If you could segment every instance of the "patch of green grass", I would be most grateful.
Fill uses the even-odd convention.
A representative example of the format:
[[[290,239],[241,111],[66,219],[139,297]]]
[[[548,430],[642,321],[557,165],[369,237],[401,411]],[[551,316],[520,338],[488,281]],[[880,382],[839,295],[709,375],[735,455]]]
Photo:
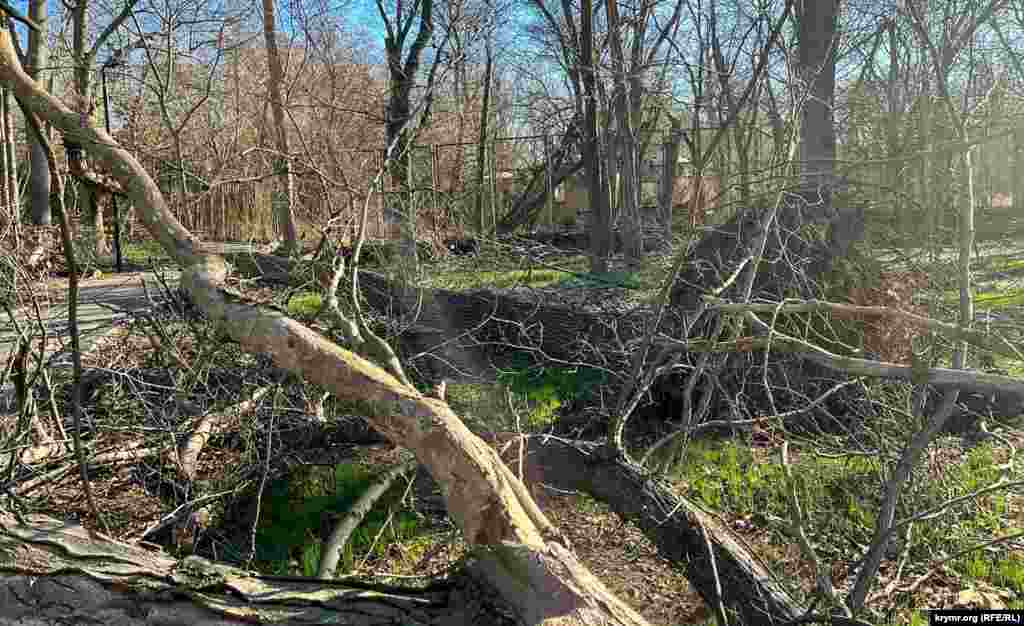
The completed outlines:
[[[376,474],[366,466],[354,462],[338,464],[332,467],[311,467],[302,469],[283,479],[273,482],[264,493],[257,535],[257,560],[274,574],[293,574],[292,560],[298,561],[302,576],[316,576],[320,558],[320,546],[324,537],[331,531],[331,524],[346,513],[373,481]],[[410,511],[398,508],[405,485],[399,481],[368,513],[343,550],[338,571],[346,573],[363,554],[381,555],[390,542],[407,540],[415,536],[419,530],[418,518]],[[396,509],[393,515],[389,515],[389,509]],[[382,540],[374,542],[379,533]]]
[[[990,309],[999,309],[1014,306],[1024,306],[1024,288],[1018,288],[1004,291],[996,291],[977,294],[975,297],[975,305],[977,308]]]
[[[583,289],[616,287],[637,290],[655,289],[661,285],[672,265],[672,256],[649,254],[642,259],[640,265],[631,272],[619,271],[600,274],[590,274],[588,257],[584,255],[569,255],[551,260],[544,265],[529,266],[523,259],[499,251],[484,252],[470,259],[451,260],[427,268],[426,285],[430,287],[458,290],[489,288],[508,288],[520,286],[539,288]]]
[[[145,240],[137,242],[124,242],[122,248],[122,257],[124,261],[134,265],[149,265],[153,263],[161,263],[170,261],[170,259],[161,245],[157,242],[153,240]]]
[[[507,370],[499,374],[498,380],[512,392],[525,398],[529,411],[526,417],[527,426],[535,428],[545,426],[553,422],[557,416],[558,410],[566,403],[585,399],[593,389],[600,387],[606,381],[606,374],[600,370],[584,367],[532,367],[524,363],[521,367]]]
[[[320,293],[316,292],[301,292],[292,296],[287,305],[287,310],[290,316],[295,317],[311,317],[320,309],[322,302],[322,297]]]
[[[430,286],[454,290],[466,290],[486,288],[509,288],[521,286],[540,288],[549,286],[556,283],[571,274],[557,270],[541,268],[531,269],[479,270],[457,270],[447,271],[435,276],[429,281]]]
[[[1024,259],[1018,254],[992,255],[985,257],[979,265],[979,269],[987,271],[1011,271],[1020,269],[1024,269]]]
[[[452,409],[474,429],[487,430],[508,430],[517,426],[525,430],[538,430],[550,425],[557,419],[559,410],[568,403],[582,400],[605,381],[605,373],[592,368],[560,368],[531,366],[524,361],[521,366],[508,368],[499,374],[497,383],[452,383],[447,386],[446,397]]]
[[[805,530],[824,561],[838,561],[858,559],[871,540],[882,492],[881,485],[893,468],[881,466],[876,457],[851,456],[839,458],[825,457],[805,451],[798,453],[792,467],[795,488],[808,521]],[[791,517],[784,474],[777,458],[757,459],[747,444],[737,441],[692,440],[673,469],[673,478],[685,486],[689,496],[730,517],[747,517],[756,525],[771,529],[781,542],[793,540],[789,526]],[[938,553],[955,554],[985,540],[1011,532],[1014,524],[1005,495],[996,493],[955,507],[931,522],[915,524],[909,562],[928,565]],[[920,468],[907,486],[896,516],[898,520],[996,482],[1002,476],[990,446],[980,445],[967,452],[962,462],[945,465],[939,477]],[[1024,593],[1024,559],[1000,547],[996,553],[974,552],[956,560],[953,565],[965,583],[976,581]]]

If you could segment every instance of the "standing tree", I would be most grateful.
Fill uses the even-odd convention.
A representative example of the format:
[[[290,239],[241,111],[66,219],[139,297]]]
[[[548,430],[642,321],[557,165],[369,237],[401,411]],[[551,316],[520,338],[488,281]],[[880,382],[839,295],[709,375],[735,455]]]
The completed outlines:
[[[642,117],[645,101],[648,95],[647,73],[656,63],[657,56],[677,26],[684,2],[677,0],[667,20],[658,26],[653,43],[646,45],[650,36],[647,26],[654,20],[657,1],[643,0],[626,19],[620,16],[619,0],[607,0],[607,12],[612,69],[614,73],[614,84],[611,104],[616,130],[614,139],[608,141],[609,149],[619,166],[621,178],[619,204],[619,218],[622,228],[623,246],[627,264],[632,266],[638,263],[642,252],[642,241],[640,207],[640,165],[644,157],[643,153],[648,143],[640,135],[641,129],[654,125]],[[629,54],[627,58],[623,32],[629,23]],[[661,114],[656,107],[655,115]]]
[[[285,191],[282,198],[274,203],[280,225],[283,230],[283,254],[294,254],[298,248],[298,239],[294,213],[295,193],[294,175],[292,169],[284,107],[282,86],[284,79],[284,71],[277,43],[276,24],[274,0],[262,0],[263,31],[266,48],[269,74],[267,95],[272,111],[277,152],[276,169],[283,176]]]
[[[493,28],[490,28],[485,41],[485,63],[482,90],[483,90],[481,108],[479,118],[479,129],[477,151],[477,173],[475,201],[475,211],[478,233],[483,235],[485,227],[484,204],[484,177],[486,165],[486,159],[488,127],[491,111],[492,87],[493,87],[494,53]],[[487,2],[489,7],[491,2]]]
[[[51,223],[50,196],[50,173],[43,148],[26,126],[26,137],[29,148],[30,171],[29,184],[29,192],[30,210],[32,222],[37,225],[47,225]],[[47,19],[48,15],[46,0],[28,0],[28,16],[39,26],[39,30],[29,30],[26,57],[26,72],[36,81],[43,81],[43,73],[48,63]]]
[[[13,99],[9,91],[3,88],[0,92],[0,205],[4,205],[4,209],[0,214],[9,216],[17,234],[20,201],[18,191],[17,169],[15,158],[15,146],[13,134]]]
[[[405,263],[414,268],[417,262],[416,237],[416,215],[410,182],[411,150],[414,134],[412,96],[424,52],[433,34],[433,0],[413,0],[406,10],[401,0],[397,0],[393,16],[389,16],[382,0],[377,0],[377,7],[385,27],[385,50],[389,81],[389,89],[385,129],[386,149],[392,156],[390,170],[392,181],[398,185],[400,200],[391,199],[385,209],[385,216],[390,224],[400,223],[400,250]],[[407,46],[408,38],[415,26],[417,34]]]
[[[88,42],[89,19],[91,0],[79,0],[71,6],[72,46],[75,104],[82,127],[89,125],[95,109],[92,90],[92,72],[99,50],[132,13],[136,0],[127,0],[123,8],[96,38],[91,47]],[[103,217],[103,201],[119,188],[110,178],[100,175],[90,167],[84,148],[80,143],[64,139],[71,173],[78,179],[81,195],[93,218],[95,253],[97,257],[109,256],[110,252],[106,241]]]
[[[826,215],[830,210],[830,190],[833,183],[836,153],[836,137],[833,115],[835,79],[836,48],[838,43],[837,26],[839,0],[803,0],[796,3],[795,10],[798,26],[798,52],[797,75],[804,87],[805,95],[801,108],[800,145],[801,179],[804,187],[822,191]]]
[[[594,43],[593,16],[594,12],[591,0],[582,0],[579,43],[579,58],[583,98],[584,102],[583,161],[587,176],[590,207],[590,271],[594,273],[606,273],[609,268],[608,263],[613,241],[611,235],[611,215],[606,188],[606,175],[600,149],[600,136],[598,126],[598,95]]]

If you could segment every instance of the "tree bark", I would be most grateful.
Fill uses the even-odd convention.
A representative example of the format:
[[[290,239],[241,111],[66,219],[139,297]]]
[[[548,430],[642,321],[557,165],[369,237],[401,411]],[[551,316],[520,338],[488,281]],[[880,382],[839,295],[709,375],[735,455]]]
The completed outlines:
[[[92,56],[87,39],[89,0],[78,0],[72,10],[72,25],[74,69],[75,107],[79,115],[78,123],[84,127],[90,124],[93,111],[91,77]],[[80,144],[72,141],[68,154],[69,168],[75,175],[79,182],[79,193],[93,223],[94,251],[97,258],[108,257],[110,253],[105,234],[102,204],[96,186],[84,176],[89,170],[88,159]]]
[[[477,150],[477,174],[476,179],[477,185],[475,203],[476,201],[475,211],[477,222],[477,231],[479,235],[485,236],[484,202],[483,203],[486,160],[486,145],[490,112],[490,104],[492,84],[493,62],[493,44],[489,35],[485,45],[486,58],[485,63],[482,105],[479,118],[479,132]]]
[[[798,74],[807,87],[807,93],[802,105],[800,140],[801,179],[804,186],[810,189],[822,188],[827,197],[831,189],[836,152],[836,142],[833,118],[836,48],[837,44],[836,29],[839,0],[803,0],[798,3]]]
[[[661,554],[675,565],[686,569],[687,578],[709,606],[717,605],[716,583],[720,582],[726,607],[740,618],[737,623],[753,626],[785,623],[804,614],[805,610],[790,594],[772,569],[746,548],[742,540],[715,516],[665,483],[651,477],[649,472],[623,459],[610,455],[598,444],[561,441],[549,438],[529,437],[525,453],[524,481],[534,490],[544,490],[546,485],[564,492],[582,492],[608,504],[618,515],[635,523],[653,543]],[[493,437],[498,441],[519,436],[512,433]],[[518,454],[518,446],[510,446],[510,450]],[[711,549],[709,553],[705,537],[710,541]],[[719,581],[715,580],[714,570],[718,572]]]
[[[52,218],[50,204],[50,174],[44,149],[32,134],[26,127],[27,141],[29,147],[30,167],[29,187],[30,211],[33,225],[50,225]],[[48,63],[47,21],[48,13],[45,0],[29,0],[28,17],[41,27],[39,31],[29,30],[26,57],[26,72],[42,86],[44,77],[42,73]]]
[[[4,173],[10,183],[7,189],[7,200],[16,219],[20,219],[20,206],[21,202],[17,162],[17,155],[14,128],[14,102],[10,90],[4,90],[4,105],[3,115],[0,122],[4,127],[4,143],[2,148],[6,153],[6,169]]]
[[[659,194],[659,211],[663,237],[667,245],[671,247],[673,240],[673,214],[675,194],[675,188],[678,178],[678,164],[680,148],[683,141],[682,118],[677,116],[671,118],[671,127],[668,139],[663,146],[662,169]]]
[[[607,0],[607,8],[615,83],[615,95],[613,99],[617,128],[616,146],[621,164],[620,175],[621,203],[619,207],[619,215],[625,260],[628,267],[637,267],[643,251],[639,206],[640,183],[638,173],[639,160],[638,145],[632,113],[631,87],[639,87],[638,81],[628,80],[621,34],[621,25],[617,0]],[[640,68],[633,67],[632,72],[639,72]]]
[[[490,589],[468,579],[416,589],[367,584],[349,585],[315,579],[253,576],[250,572],[192,557],[176,560],[162,553],[89,535],[82,527],[42,516],[29,516],[27,527],[5,514],[0,517],[0,626],[46,623],[103,623],[146,626],[219,626],[250,624],[309,624],[340,623],[362,625],[493,624],[510,623],[502,614],[509,609]]]
[[[137,215],[152,236],[182,268],[181,287],[208,319],[247,351],[270,355],[278,366],[329,390],[336,398],[360,403],[373,427],[390,440],[411,450],[442,488],[449,513],[475,551],[476,570],[497,589],[522,620],[530,624],[561,625],[592,624],[646,624],[642,617],[610,593],[605,586],[579,563],[556,528],[546,518],[523,486],[491,448],[469,430],[445,403],[402,384],[378,366],[334,344],[312,330],[284,316],[243,301],[223,290],[228,268],[222,257],[201,251],[199,243],[171,213],[159,189],[138,161],[103,131],[81,123],[81,117],[38,86],[20,67],[8,31],[0,31],[0,84],[12,88],[25,106],[65,134],[65,138],[87,148],[98,158],[106,162],[137,208]],[[211,579],[204,574],[201,578],[205,589]]]
[[[417,463],[413,460],[406,460],[397,463],[376,477],[374,481],[348,510],[343,518],[337,522],[329,537],[324,541],[318,571],[319,578],[333,578],[341,558],[341,554],[351,535],[361,524],[365,517],[373,508],[376,503],[391,487],[398,478],[417,469]]]
[[[389,75],[389,102],[385,126],[386,140],[386,153],[391,162],[389,167],[393,183],[399,187],[398,201],[393,194],[385,209],[385,215],[392,224],[399,224],[401,256],[409,271],[417,267],[416,226],[417,219],[411,182],[413,122],[411,99],[417,73],[420,67],[422,54],[433,33],[433,0],[423,0],[412,7],[407,16],[401,15],[401,2],[394,23],[384,13],[383,4],[377,4],[385,23],[385,50]],[[403,60],[406,37],[416,17],[416,5],[419,5],[419,28]]]
[[[17,184],[16,177],[12,175],[14,169],[12,160],[9,156],[12,152],[9,148],[8,126],[6,122],[7,118],[7,113],[13,103],[9,91],[3,88],[0,92],[0,204],[3,208],[0,212],[0,219],[5,219],[9,216],[13,223],[17,222],[18,211],[14,199],[14,188]]]
[[[299,248],[295,217],[295,189],[284,109],[282,87],[284,80],[284,73],[276,38],[276,24],[274,0],[262,0],[263,31],[267,54],[269,75],[267,96],[269,100],[274,121],[276,145],[278,153],[275,161],[284,183],[283,201],[275,204],[279,224],[283,231],[283,252],[287,255],[295,253]]]
[[[597,93],[593,25],[593,8],[591,0],[582,0],[581,14],[580,57],[584,102],[583,162],[587,173],[589,202],[590,260],[590,271],[596,274],[607,273],[611,224],[609,218],[609,199],[607,195],[605,174],[601,156],[598,127]]]

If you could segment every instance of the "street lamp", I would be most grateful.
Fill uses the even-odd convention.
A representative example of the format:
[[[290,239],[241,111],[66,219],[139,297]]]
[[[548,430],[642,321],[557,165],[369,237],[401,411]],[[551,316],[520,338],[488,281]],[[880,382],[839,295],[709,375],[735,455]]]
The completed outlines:
[[[117,49],[101,67],[101,77],[104,105],[106,133],[111,136],[109,101],[106,79],[106,70],[122,66],[124,62],[124,49]],[[118,273],[123,272],[121,242],[120,215],[116,197],[116,193],[112,193],[111,198],[114,222],[114,238],[115,266]]]

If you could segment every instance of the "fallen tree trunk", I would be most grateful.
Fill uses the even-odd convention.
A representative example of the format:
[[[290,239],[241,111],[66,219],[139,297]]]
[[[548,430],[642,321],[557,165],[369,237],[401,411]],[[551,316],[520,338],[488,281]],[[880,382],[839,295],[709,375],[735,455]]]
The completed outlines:
[[[551,303],[541,291],[510,294],[481,290],[457,292],[443,289],[421,289],[419,295],[377,273],[360,271],[360,284],[365,300],[378,314],[403,320],[405,326],[414,321],[414,328],[399,340],[406,354],[428,354],[434,364],[433,377],[457,380],[470,371],[473,375],[491,379],[503,363],[502,354],[517,350],[533,353],[540,363],[576,362],[605,363],[611,370],[615,361],[626,363],[636,342],[643,338],[652,310],[639,307],[623,312],[617,309],[585,310]],[[943,390],[955,384],[966,394],[984,394],[984,405],[999,407],[1000,414],[1013,416],[1024,410],[1024,392],[1018,379],[975,371],[952,371],[933,367],[929,372],[928,382]],[[829,355],[804,343],[789,350],[839,376],[858,375],[910,381],[910,367],[847,356]],[[771,346],[775,350],[785,349],[786,339],[776,334],[772,343],[742,337],[732,343],[694,339],[685,344],[667,338],[656,339],[653,345],[678,351],[747,352]],[[298,264],[293,259],[246,253],[228,256],[245,276],[261,275],[272,280],[287,281]],[[871,308],[872,314],[906,319],[907,313]],[[716,305],[712,308],[748,308],[753,305]],[[977,342],[983,347],[995,341],[990,337]],[[932,325],[949,326],[930,319]],[[968,339],[979,339],[973,334],[967,334]]]
[[[506,614],[509,609],[492,591],[464,577],[417,589],[310,579],[255,576],[250,572],[192,557],[178,560],[134,546],[92,536],[83,527],[42,516],[30,516],[24,526],[11,516],[0,515],[0,626],[46,623],[106,623],[130,626],[219,626],[250,624],[312,624],[339,623],[362,625],[409,624],[513,624]]]
[[[614,454],[602,444],[563,440],[542,435],[524,436],[514,433],[497,433],[484,436],[514,467],[521,459],[523,480],[539,499],[543,496],[537,491],[549,488],[565,493],[585,493],[606,504],[621,517],[635,523],[664,557],[686,572],[687,579],[709,606],[716,606],[720,599],[737,623],[752,626],[774,626],[787,623],[824,622],[825,616],[812,616],[792,595],[783,579],[749,549],[746,543],[715,515],[642,468]],[[832,615],[832,624],[839,626],[866,626],[863,622]],[[526,439],[524,449],[514,444],[519,438]]]
[[[725,606],[742,619],[738,623],[752,625],[785,623],[802,615],[804,610],[770,569],[742,544],[735,534],[716,517],[645,470],[607,452],[600,444],[572,442],[539,436],[528,437],[523,470],[524,480],[534,490],[550,487],[565,492],[582,492],[608,504],[619,516],[634,522],[665,557],[677,566],[685,568],[687,578],[709,606],[717,605],[716,583],[720,582]],[[513,433],[490,436],[494,445],[520,436]],[[513,444],[506,455],[508,462],[514,462],[520,450]],[[705,533],[712,548],[710,553],[706,547]],[[717,570],[720,581],[716,581],[713,572]]]
[[[0,85],[10,89],[24,106],[64,134],[65,141],[86,147],[96,158],[103,160],[134,203],[140,221],[182,269],[181,285],[191,299],[219,330],[250,352],[269,355],[278,366],[328,390],[337,398],[362,404],[367,421],[390,440],[411,450],[441,487],[448,512],[468,543],[475,547],[476,571],[499,591],[521,620],[528,624],[563,625],[610,624],[645,625],[643,618],[615,596],[578,561],[556,529],[493,450],[468,429],[443,401],[427,397],[402,383],[376,365],[340,347],[283,314],[242,302],[223,288],[229,270],[222,257],[202,252],[198,239],[186,230],[170,211],[158,187],[138,161],[105,132],[83,123],[77,114],[34,82],[21,68],[9,31],[0,30]]]
[[[513,293],[486,290],[454,291],[443,289],[408,289],[398,282],[372,272],[360,271],[359,282],[362,294],[370,308],[381,315],[397,321],[397,325],[408,330],[399,339],[403,354],[427,360],[431,378],[457,380],[468,376],[492,379],[498,367],[505,365],[503,358],[515,351],[533,353],[538,362],[598,363],[627,358],[628,345],[642,337],[650,311],[639,307],[626,311],[614,307],[585,309],[553,301],[549,292],[524,290]],[[276,281],[288,281],[300,262],[269,255],[242,253],[226,257],[242,275],[255,275]]]

